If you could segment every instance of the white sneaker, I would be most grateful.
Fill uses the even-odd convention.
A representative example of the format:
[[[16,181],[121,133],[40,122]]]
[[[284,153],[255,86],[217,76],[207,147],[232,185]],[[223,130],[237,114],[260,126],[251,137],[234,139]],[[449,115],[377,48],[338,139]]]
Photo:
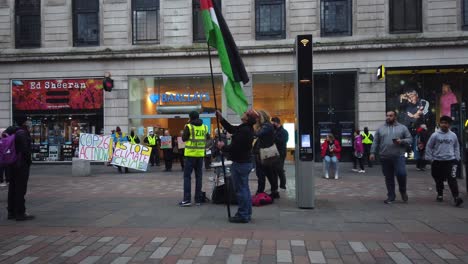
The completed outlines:
[[[359,170],[358,173],[365,173],[365,170]]]
[[[339,178],[337,173],[334,178],[337,179]]]
[[[0,187],[7,187],[7,184],[5,182],[1,182],[3,183],[0,183]]]
[[[325,174],[324,178],[329,179],[329,175],[327,174]]]
[[[360,171],[358,169],[354,169],[353,167],[352,171],[356,172]]]

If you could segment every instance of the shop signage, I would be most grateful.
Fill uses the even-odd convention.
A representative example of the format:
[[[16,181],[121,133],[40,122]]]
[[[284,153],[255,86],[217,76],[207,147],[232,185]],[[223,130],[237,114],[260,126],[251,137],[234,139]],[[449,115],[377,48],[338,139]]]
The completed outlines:
[[[159,94],[151,94],[149,97],[150,101],[154,104],[156,104],[160,102],[164,103],[173,102],[206,102],[210,101],[210,97],[209,93],[200,93],[196,92],[192,94],[169,94],[165,93]]]
[[[146,171],[149,163],[151,151],[152,148],[150,147],[138,144],[132,144],[128,142],[124,142],[116,145],[115,150],[113,154],[111,164],[118,166],[121,166],[142,171]]]
[[[14,110],[45,110],[68,109],[80,110],[81,109],[102,109],[103,105],[103,88],[102,79],[54,79],[50,80],[12,80],[12,98]]]
[[[105,162],[109,161],[112,156],[112,136],[104,136],[92,134],[81,133],[79,141],[79,158],[81,159],[95,161],[101,161]]]

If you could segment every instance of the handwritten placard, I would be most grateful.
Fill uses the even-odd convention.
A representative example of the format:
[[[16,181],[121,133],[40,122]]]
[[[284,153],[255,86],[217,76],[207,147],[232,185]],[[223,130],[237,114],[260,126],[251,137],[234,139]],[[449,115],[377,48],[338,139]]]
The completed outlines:
[[[123,143],[116,145],[112,158],[111,164],[115,165],[134,169],[142,171],[146,171],[149,163],[151,151],[152,148],[150,147],[138,144],[132,144],[128,142],[123,142]]]
[[[161,141],[161,149],[171,149],[172,147],[172,137],[170,136],[162,136],[160,137]]]
[[[107,162],[112,156],[112,136],[103,136],[94,134],[80,133],[79,148],[79,158],[81,159],[95,161],[103,161]]]
[[[179,149],[184,149],[185,147],[185,143],[182,139],[182,137],[177,137],[178,150]]]

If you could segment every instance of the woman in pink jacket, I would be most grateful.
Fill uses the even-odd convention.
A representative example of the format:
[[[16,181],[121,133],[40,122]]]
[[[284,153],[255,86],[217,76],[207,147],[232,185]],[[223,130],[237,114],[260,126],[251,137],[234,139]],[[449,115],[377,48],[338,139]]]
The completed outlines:
[[[354,159],[353,160],[353,171],[361,173],[365,173],[363,162],[364,150],[364,146],[363,144],[361,135],[359,130],[356,130],[354,134],[354,142],[353,146],[354,150],[353,155]],[[357,164],[359,161],[360,170],[357,169]]]

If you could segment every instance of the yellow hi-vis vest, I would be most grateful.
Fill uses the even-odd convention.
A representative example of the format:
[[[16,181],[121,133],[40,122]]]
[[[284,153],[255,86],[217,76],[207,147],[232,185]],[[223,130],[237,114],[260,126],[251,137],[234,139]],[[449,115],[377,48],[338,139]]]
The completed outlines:
[[[365,133],[360,134],[363,136],[363,140],[362,143],[365,144],[372,144],[373,142],[370,138],[370,134],[371,136],[370,132],[367,136]]]
[[[185,145],[184,156],[189,157],[205,157],[206,136],[208,131],[206,130],[208,130],[206,125],[199,126],[195,126],[191,124],[187,124],[187,128],[188,127],[190,132],[190,136],[189,140],[184,143],[186,143]]]
[[[129,135],[128,138],[130,139],[130,143],[133,144],[137,144],[135,140],[136,139],[136,135],[132,137],[132,136]]]
[[[148,135],[148,141],[150,146],[155,146],[156,144],[156,136],[152,135],[154,136]]]

